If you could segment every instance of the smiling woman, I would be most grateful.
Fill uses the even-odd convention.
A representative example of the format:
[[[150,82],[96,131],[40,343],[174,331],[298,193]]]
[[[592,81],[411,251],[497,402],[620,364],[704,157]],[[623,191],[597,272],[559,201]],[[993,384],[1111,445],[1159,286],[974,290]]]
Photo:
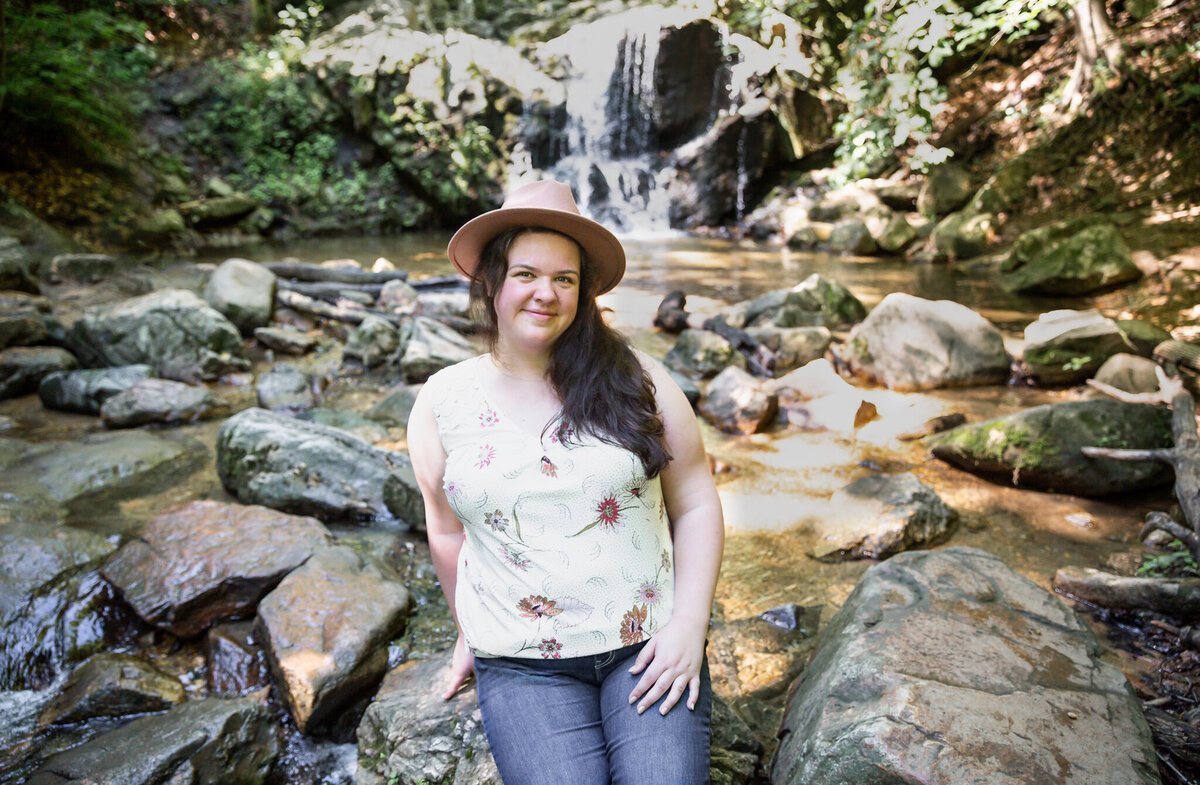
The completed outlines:
[[[492,352],[443,370],[428,380],[411,412],[409,427],[410,454],[424,500],[432,559],[460,630],[445,696],[451,696],[475,670],[485,729],[502,778],[509,784],[708,783],[710,688],[704,651],[710,608],[723,545],[723,520],[694,415],[685,397],[659,364],[635,352],[601,318],[595,296],[616,286],[625,270],[624,250],[610,231],[579,214],[568,186],[545,180],[516,190],[501,208],[469,221],[453,238],[447,252],[457,268],[472,278],[472,295]],[[527,755],[529,739],[536,738],[543,755]]]

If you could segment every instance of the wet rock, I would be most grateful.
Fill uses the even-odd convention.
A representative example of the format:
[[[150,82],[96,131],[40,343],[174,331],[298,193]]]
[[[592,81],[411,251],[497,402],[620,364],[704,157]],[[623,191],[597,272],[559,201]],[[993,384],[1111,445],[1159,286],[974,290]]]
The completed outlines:
[[[397,519],[406,523],[411,527],[421,531],[425,531],[425,516],[423,499],[411,468],[403,467],[394,470],[387,475],[383,490],[383,500],[388,509]]]
[[[45,496],[60,505],[81,507],[98,498],[136,491],[169,480],[173,474],[189,469],[205,456],[203,446],[165,439],[143,430],[89,434],[75,441],[40,443],[19,464],[10,468],[0,480],[0,491],[9,490],[19,493]]]
[[[57,371],[71,370],[78,366],[78,361],[71,353],[58,347],[13,347],[0,350],[0,400],[24,395],[35,391],[43,378]]]
[[[885,559],[907,549],[932,545],[947,539],[957,525],[958,515],[935,492],[910,473],[894,475],[872,475],[861,478],[835,492],[829,503],[838,511],[835,517],[820,520],[815,526],[819,538],[813,547],[812,556],[824,560],[863,559]]]
[[[888,253],[901,253],[918,237],[917,232],[903,215],[895,215],[886,223],[876,238],[879,248]]]
[[[775,413],[778,401],[774,394],[766,391],[756,379],[738,367],[728,367],[711,381],[700,404],[699,412],[718,428],[727,432],[747,434],[756,433],[767,425]]]
[[[171,424],[190,422],[208,416],[216,405],[216,399],[207,387],[160,379],[143,379],[105,401],[100,410],[100,417],[108,428],[127,428],[154,423]]]
[[[388,439],[388,432],[382,425],[357,412],[352,411],[321,408],[316,408],[296,415],[298,419],[346,431],[367,442],[374,443]]]
[[[1155,348],[1163,342],[1171,339],[1171,334],[1167,331],[1150,322],[1139,319],[1116,319],[1116,324],[1136,353],[1144,357],[1151,357]]]
[[[367,412],[366,417],[387,426],[407,426],[409,416],[417,395],[421,389],[421,385],[404,385],[389,394],[371,407]]]
[[[97,717],[116,717],[165,711],[184,700],[184,690],[179,680],[164,673],[143,660],[129,654],[101,653],[91,657],[75,669],[68,678],[61,691],[41,712],[38,720],[41,725],[71,724]]]
[[[745,367],[745,360],[726,339],[710,331],[693,329],[686,329],[681,333],[673,346],[664,357],[663,361],[666,366],[683,374],[703,378],[713,377],[729,366]]]
[[[1076,384],[1090,377],[1112,355],[1132,349],[1115,322],[1094,310],[1081,311],[1057,310],[1041,314],[1036,321],[1026,327],[1024,333],[1025,344],[1023,359],[1031,375],[1043,386]]]
[[[1099,496],[1153,487],[1171,481],[1171,468],[1156,462],[1086,458],[1079,450],[1084,446],[1150,449],[1172,446],[1169,412],[1165,409],[1110,400],[1083,400],[1044,405],[983,422],[964,425],[935,438],[933,455],[967,471],[1010,481],[1015,486],[1087,496]]]
[[[1160,388],[1156,372],[1158,365],[1152,360],[1127,353],[1118,353],[1108,358],[1095,374],[1095,380],[1131,393],[1155,392]]]
[[[932,231],[931,238],[934,249],[941,255],[949,259],[968,259],[984,254],[996,238],[996,217],[990,214],[969,214],[965,212],[951,214],[938,223]]]
[[[265,655],[254,636],[253,621],[219,624],[209,629],[205,638],[204,649],[207,668],[209,690],[216,695],[227,697],[241,696],[270,685],[270,677]]]
[[[972,195],[970,178],[966,170],[957,164],[944,163],[931,170],[917,197],[917,208],[919,212],[929,215],[942,215],[958,209],[963,206]]]
[[[186,290],[164,289],[110,306],[88,309],[69,330],[70,343],[85,364],[92,367],[146,364],[153,368],[157,376],[183,381],[212,380],[225,373],[248,370],[250,364],[244,357],[240,335],[234,325],[194,294]]]
[[[344,431],[275,414],[256,408],[237,413],[221,426],[217,440],[217,471],[225,487],[242,501],[298,514],[310,514],[322,519],[344,521],[391,520],[392,516],[383,503],[382,490],[388,473],[399,468],[410,468],[409,458],[401,453],[379,449]]]
[[[142,364],[109,368],[54,372],[45,377],[37,387],[38,396],[44,408],[94,415],[99,414],[102,404],[111,397],[123,391],[137,382],[150,377],[151,371],[150,366]]]
[[[48,683],[64,663],[80,661],[104,646],[116,641],[130,619],[114,607],[116,596],[94,571],[115,546],[99,535],[66,526],[6,520],[0,527],[0,690],[32,689]]]
[[[1029,256],[1028,260],[1012,271],[1001,276],[1001,284],[1008,290],[1032,294],[1077,296],[1107,289],[1137,280],[1143,275],[1132,259],[1128,246],[1114,227],[1107,223],[1086,228],[1067,238],[1056,242],[1051,239],[1039,250],[1030,252],[1029,243],[1022,245],[1022,254]],[[1009,258],[1019,261],[1022,256],[1015,255]]]
[[[401,631],[410,606],[410,595],[389,571],[386,575],[378,566],[345,546],[320,549],[304,565],[287,576],[258,606],[257,637],[264,645],[276,685],[298,728],[303,732],[314,732],[365,690],[376,685],[387,668],[387,642]]]
[[[317,341],[315,337],[291,328],[258,327],[254,331],[254,335],[257,340],[269,349],[293,355],[304,355],[316,347]]]
[[[406,381],[410,383],[423,382],[436,371],[475,356],[478,352],[467,339],[452,329],[430,318],[418,316],[405,321],[399,332],[399,367]]]
[[[855,218],[848,218],[837,222],[834,226],[829,241],[830,248],[835,251],[859,255],[868,255],[877,252],[877,245],[866,225],[862,220]]]
[[[1063,602],[981,550],[954,547],[936,551],[904,553],[869,569],[818,640],[816,653],[789,696],[770,779],[775,783],[972,782],[1000,785],[1037,782],[1085,785],[1148,785],[1159,782],[1153,742],[1139,704],[1123,674],[1098,658],[1100,647],[1092,632]]]
[[[343,354],[347,357],[358,359],[365,368],[373,368],[384,362],[399,346],[399,333],[391,323],[377,316],[368,316],[350,335]]]
[[[385,283],[376,301],[376,306],[381,309],[392,313],[403,314],[413,314],[417,309],[420,295],[418,291],[405,281],[393,280]]]
[[[219,785],[230,783],[257,785],[264,782],[279,752],[279,740],[267,706],[250,698],[230,699],[211,698],[187,702],[162,715],[141,718],[72,749],[53,756],[26,781],[29,785],[65,785],[69,783],[120,783],[124,785],[158,785],[162,784]]]
[[[746,332],[774,353],[776,362],[774,370],[776,374],[786,373],[823,356],[832,341],[832,335],[827,327],[799,327],[795,328],[751,328]]]
[[[56,255],[51,259],[48,271],[48,278],[53,281],[62,281],[69,280],[76,281],[95,282],[111,276],[119,270],[119,261],[116,257],[105,254],[92,254],[70,253]]]
[[[359,767],[355,779],[356,785],[415,785],[422,782],[443,785],[502,785],[490,752],[473,687],[461,690],[448,702],[441,699],[450,663],[449,651],[425,659],[403,665],[387,673],[373,701],[368,707],[358,728]]]
[[[37,310],[24,308],[8,311],[0,311],[0,350],[12,346],[27,346],[45,342],[48,336],[46,324],[42,316]]]
[[[913,390],[1001,383],[1008,378],[1010,365],[1001,334],[990,322],[969,308],[949,300],[931,301],[901,293],[893,293],[886,296],[863,322],[852,330],[846,345],[846,359],[852,370],[892,389]]]
[[[673,290],[666,295],[657,308],[653,321],[653,325],[670,334],[678,334],[688,327],[688,315],[686,311],[686,295],[680,290]]]
[[[326,528],[313,518],[288,515],[263,507],[235,505],[213,501],[195,501],[171,508],[147,522],[140,539],[126,543],[103,565],[102,572],[144,620],[182,638],[194,637],[218,621],[252,615],[259,600],[284,577],[330,541]]]
[[[711,113],[726,64],[722,35],[710,19],[699,19],[680,25],[665,26],[661,29],[658,52],[653,67],[655,112],[653,113],[661,149],[672,149],[704,132],[711,121]]]
[[[204,292],[204,298],[210,306],[222,314],[244,334],[251,334],[256,328],[265,327],[271,322],[277,283],[276,274],[262,265],[245,259],[230,258],[217,267],[209,279]]]
[[[256,392],[259,406],[272,411],[286,414],[310,409],[316,405],[316,397],[313,388],[313,380],[296,365],[286,362],[277,362],[265,373],[258,378],[256,385]]]

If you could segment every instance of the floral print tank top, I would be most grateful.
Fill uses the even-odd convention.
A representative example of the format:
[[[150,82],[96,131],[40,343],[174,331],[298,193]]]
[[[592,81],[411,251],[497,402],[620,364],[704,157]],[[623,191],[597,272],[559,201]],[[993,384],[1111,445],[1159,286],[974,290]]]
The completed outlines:
[[[673,558],[668,522],[659,478],[647,479],[639,459],[632,453],[589,436],[565,440],[562,431],[533,435],[492,405],[482,387],[479,365],[490,358],[485,354],[435,373],[425,384],[447,458],[443,486],[450,505],[465,527],[465,543],[459,557],[456,603],[460,626],[475,656],[556,658],[594,655],[648,639],[671,618],[673,594]]]

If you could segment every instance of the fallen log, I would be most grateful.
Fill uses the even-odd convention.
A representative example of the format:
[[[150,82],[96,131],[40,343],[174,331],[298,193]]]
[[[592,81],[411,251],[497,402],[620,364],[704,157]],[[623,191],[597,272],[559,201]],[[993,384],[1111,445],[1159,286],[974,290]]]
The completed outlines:
[[[382,284],[394,280],[407,281],[408,271],[376,272],[346,268],[329,268],[316,265],[297,262],[268,262],[263,264],[280,278],[312,282],[333,282],[347,284],[367,284],[371,283]]]
[[[298,312],[327,319],[353,324],[359,324],[368,316],[376,316],[398,326],[407,318],[397,314],[362,307],[341,299],[336,305],[292,291],[280,289],[276,293],[276,303]]]
[[[458,275],[446,275],[442,276],[433,276],[408,282],[410,286],[419,291],[430,291],[434,290],[441,291],[465,290],[469,288],[469,281]]]
[[[343,292],[348,291],[360,292],[377,299],[385,284],[374,283],[356,284],[333,282],[306,282],[283,279],[279,279],[276,284],[278,289],[295,292],[314,298],[329,300],[341,297]]]
[[[1096,606],[1122,610],[1149,610],[1180,620],[1200,620],[1200,579],[1173,579],[1121,576],[1090,568],[1068,566],[1057,570],[1051,585],[1058,592]]]

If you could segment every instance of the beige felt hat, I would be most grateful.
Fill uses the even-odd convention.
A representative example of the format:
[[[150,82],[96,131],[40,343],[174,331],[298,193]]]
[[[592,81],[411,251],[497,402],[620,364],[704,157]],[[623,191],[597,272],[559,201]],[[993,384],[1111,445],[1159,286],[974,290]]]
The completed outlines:
[[[614,288],[623,276],[626,262],[624,250],[615,235],[603,226],[581,214],[568,185],[552,180],[542,180],[522,186],[509,194],[500,208],[483,214],[467,222],[453,236],[446,251],[453,265],[467,277],[471,277],[480,260],[483,249],[490,240],[499,234],[512,228],[531,227],[550,229],[572,238],[580,245],[595,273],[599,294]]]

